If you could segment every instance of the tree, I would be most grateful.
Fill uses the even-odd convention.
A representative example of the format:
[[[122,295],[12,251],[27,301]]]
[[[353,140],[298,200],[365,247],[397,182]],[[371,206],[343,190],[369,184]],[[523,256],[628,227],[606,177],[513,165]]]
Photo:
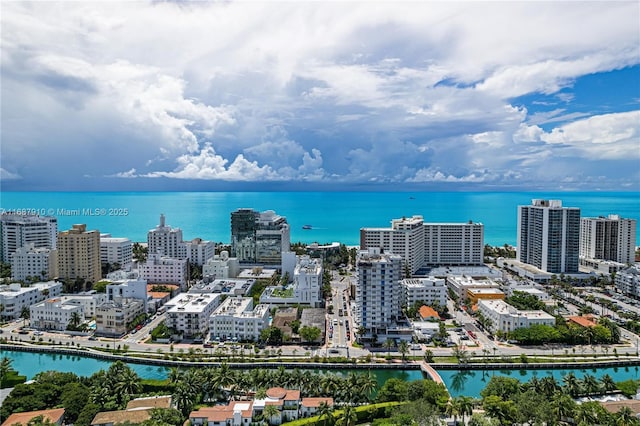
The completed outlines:
[[[191,388],[184,382],[179,382],[175,389],[174,388],[173,398],[175,401],[177,409],[182,413],[184,417],[188,416],[196,400],[196,396]]]
[[[30,311],[29,307],[25,306],[23,306],[21,311],[20,318],[24,319],[23,320],[23,326],[26,322],[26,320],[30,319]]]
[[[469,356],[466,350],[462,348],[458,345],[456,345],[453,350],[453,355],[457,360],[459,364],[464,364],[468,362],[469,358]]]
[[[600,378],[601,386],[602,384],[602,389],[606,392],[611,392],[617,389],[617,388],[616,384],[611,376],[607,374],[605,374]]]
[[[317,327],[313,326],[303,326],[299,329],[299,333],[303,341],[310,343],[315,341],[319,338],[321,334],[321,330]]]
[[[329,405],[324,401],[319,404],[318,411],[319,421],[324,419],[323,426],[331,426],[334,421],[334,407]]]
[[[407,361],[406,360],[406,355],[408,354],[409,350],[409,346],[407,342],[405,341],[401,341],[398,346],[398,350],[401,354],[403,362]]]
[[[552,397],[551,402],[551,413],[554,419],[558,422],[565,422],[568,418],[572,417],[576,404],[573,398],[566,394],[560,392],[556,392]]]
[[[384,345],[385,349],[387,349],[389,358],[390,356],[390,349],[394,346],[394,342],[393,340],[388,338],[388,339],[385,340]]]
[[[276,345],[281,344],[283,340],[283,335],[282,330],[274,326],[270,326],[270,327],[263,329],[260,334],[260,339],[264,342],[269,344]]]
[[[78,312],[73,312],[71,315],[68,327],[68,329],[73,330],[77,330],[79,325],[82,321],[82,318]]]
[[[356,412],[355,407],[351,406],[352,405],[348,405],[344,407],[342,412],[339,416],[336,424],[340,426],[352,426],[356,425],[358,421],[358,417]]]
[[[380,389],[377,396],[377,402],[398,401],[403,401],[408,399],[408,385],[405,381],[395,378],[389,378]]]
[[[640,421],[634,414],[633,410],[631,408],[624,406],[614,415],[615,419],[615,426],[625,426],[640,425]]]
[[[580,384],[574,373],[570,371],[570,373],[564,376],[562,380],[565,388],[568,394],[574,397],[579,395],[581,390]]]
[[[514,378],[498,376],[493,376],[485,387],[481,392],[481,396],[484,398],[494,395],[499,397],[504,400],[508,399],[513,395],[520,392],[520,381]]]
[[[264,407],[263,414],[264,418],[267,419],[268,424],[275,424],[276,422],[275,418],[280,414],[280,411],[273,405],[267,405]]]
[[[363,336],[367,333],[367,329],[363,326],[359,326],[356,332],[357,336],[358,334],[358,340],[360,344]]]
[[[462,396],[454,398],[458,407],[458,412],[462,418],[463,425],[465,423],[465,416],[471,416],[473,409],[473,399],[469,397],[465,396]]]

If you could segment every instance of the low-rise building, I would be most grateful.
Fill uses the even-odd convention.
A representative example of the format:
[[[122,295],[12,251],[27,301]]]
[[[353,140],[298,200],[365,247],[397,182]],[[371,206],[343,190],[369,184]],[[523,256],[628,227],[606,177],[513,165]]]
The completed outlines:
[[[616,275],[614,280],[616,288],[623,293],[627,295],[631,295],[636,297],[640,297],[640,266],[633,266],[620,271]]]
[[[23,287],[18,283],[14,283],[7,285],[0,285],[0,304],[3,308],[0,313],[0,317],[7,319],[18,319],[21,315],[24,308],[28,308],[34,304],[42,301],[50,297],[55,297],[61,294],[62,284],[54,281],[48,281],[50,282],[36,283],[28,287]]]
[[[124,298],[137,299],[143,301],[145,308],[145,313],[147,310],[148,299],[147,290],[147,281],[143,279],[139,279],[135,280],[125,280],[111,283],[107,285],[106,292],[108,300],[114,300],[117,298]]]
[[[467,291],[467,297],[470,301],[471,305],[477,304],[479,300],[504,300],[505,296],[504,292],[496,288],[468,288]]]
[[[142,300],[123,298],[107,302],[101,305],[96,308],[96,330],[95,334],[107,336],[121,336],[125,334],[129,331],[129,326],[136,317],[144,313],[144,304]]]
[[[449,289],[462,301],[467,297],[467,293],[469,289],[479,289],[483,288],[488,289],[497,289],[501,286],[494,281],[489,279],[476,279],[470,276],[464,275],[461,276],[449,275],[446,278],[446,282]]]
[[[60,426],[64,424],[65,408],[57,408],[55,409],[50,409],[34,411],[15,413],[12,414],[3,422],[1,426],[28,425],[30,421],[36,418],[41,418],[43,423],[48,422],[47,424]]]
[[[204,407],[196,411],[192,411],[189,416],[190,424],[194,426],[245,426],[251,424],[254,412],[252,401],[232,401],[227,405],[219,405],[211,407]]]
[[[302,399],[300,405],[300,418],[305,418],[314,416],[318,415],[320,406],[324,403],[329,407],[333,407],[334,403],[333,398],[329,397],[307,397]]]
[[[439,321],[440,317],[437,311],[430,307],[425,305],[424,305],[422,306],[421,306],[418,312],[421,321]]]
[[[437,303],[441,306],[446,306],[447,294],[448,290],[444,278],[426,277],[424,278],[409,278],[401,280],[400,283],[404,290],[404,300],[405,306],[412,306],[417,302],[421,302],[427,305],[433,305]]]
[[[501,300],[480,300],[478,303],[478,310],[486,319],[490,320],[490,330],[495,331],[510,332],[520,328],[527,328],[533,325],[547,325],[551,326],[555,325],[555,317],[541,310],[525,311],[521,311]]]
[[[255,279],[243,279],[239,278],[235,279],[228,279],[216,279],[210,282],[201,281],[192,286],[189,290],[189,293],[218,293],[222,295],[233,296],[242,296],[247,295],[254,285],[256,281]]]
[[[223,279],[234,278],[238,276],[240,270],[238,258],[233,258],[229,257],[229,253],[226,251],[222,251],[219,255],[215,255],[206,262],[203,266],[203,271],[202,273],[203,277],[210,277],[213,279]]]
[[[35,278],[41,280],[55,279],[58,275],[58,267],[57,250],[43,247],[36,248],[33,242],[27,245],[19,248],[10,256],[11,260],[11,275],[13,280],[20,281],[25,281],[31,278]]]
[[[96,307],[108,301],[106,293],[99,293],[93,290],[88,292],[77,294],[61,296],[59,297],[64,304],[73,305],[82,307],[84,318],[86,320],[92,319],[96,314]]]
[[[30,306],[30,325],[34,328],[41,330],[66,330],[68,326],[76,316],[80,322],[85,319],[83,306],[66,303],[60,298],[51,298]]]
[[[154,396],[150,397],[138,398],[133,400],[128,403],[125,410],[109,411],[97,413],[91,423],[91,426],[113,426],[117,424],[139,424],[151,418],[151,410],[158,408],[162,408],[167,409],[172,407],[172,396]]]
[[[284,287],[278,286],[266,288],[260,299],[261,303],[271,304],[294,305],[294,304],[309,305],[313,307],[321,307],[324,303],[322,295],[322,283],[323,269],[321,259],[313,259],[306,255],[301,256],[296,256],[296,264],[293,275],[293,282]]]
[[[203,337],[207,335],[209,330],[209,318],[220,303],[220,294],[215,294],[209,293],[199,294],[183,293],[172,299],[166,305],[167,310],[166,323],[167,327],[174,329],[185,338],[189,338]]]
[[[229,297],[214,310],[209,320],[209,328],[211,339],[220,340],[257,341],[262,330],[269,326],[269,305],[260,304],[253,308],[253,298]]]

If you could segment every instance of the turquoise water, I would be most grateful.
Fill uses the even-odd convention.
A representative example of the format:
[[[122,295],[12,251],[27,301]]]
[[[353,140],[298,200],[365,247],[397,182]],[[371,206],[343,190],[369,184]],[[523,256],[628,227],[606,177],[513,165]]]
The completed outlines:
[[[476,398],[480,398],[480,392],[487,384],[492,376],[503,376],[516,378],[522,382],[526,382],[535,376],[539,378],[552,376],[561,383],[562,377],[572,372],[580,379],[586,374],[599,378],[606,374],[610,375],[614,381],[622,381],[632,379],[640,379],[640,367],[636,366],[621,367],[574,369],[524,370],[495,370],[475,371],[453,370],[438,370],[440,375],[452,396],[468,396]]]
[[[408,193],[379,192],[81,192],[2,192],[0,196],[0,210],[29,209],[43,213],[54,213],[59,218],[59,229],[69,229],[73,223],[86,223],[88,227],[119,237],[127,237],[135,241],[146,241],[146,232],[157,225],[160,213],[165,213],[168,225],[182,228],[185,239],[201,238],[226,243],[230,242],[230,213],[239,208],[253,208],[261,211],[271,209],[286,217],[291,227],[291,241],[326,243],[336,241],[351,245],[359,245],[359,228],[389,226],[391,219],[404,216],[421,215],[429,222],[465,222],[469,220],[485,223],[485,242],[492,245],[515,244],[516,237],[517,205],[529,204],[532,198],[562,199],[565,206],[581,207],[582,216],[595,216],[613,214],[639,219],[640,213],[640,194],[636,192],[599,193],[460,192]],[[80,210],[79,215],[63,214],[61,210]],[[90,209],[98,213],[93,215],[83,213],[81,209]],[[313,230],[302,230],[304,224],[312,224]]]
[[[4,351],[0,356],[10,358],[12,362],[12,367],[30,380],[39,372],[51,370],[63,372],[71,372],[83,376],[89,376],[101,370],[107,370],[112,362],[86,357],[67,355],[12,351]],[[411,381],[425,378],[420,370],[372,370],[380,386],[388,379],[392,377],[407,381]],[[141,377],[147,379],[166,379],[170,368],[132,363],[127,364]],[[363,373],[367,370],[325,370],[338,373],[346,373],[351,371]],[[314,371],[320,373],[319,369]]]

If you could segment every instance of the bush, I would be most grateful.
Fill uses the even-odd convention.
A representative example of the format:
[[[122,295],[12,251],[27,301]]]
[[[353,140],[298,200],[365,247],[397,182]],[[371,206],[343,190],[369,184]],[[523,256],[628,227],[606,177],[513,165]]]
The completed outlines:
[[[19,375],[17,371],[11,370],[1,379],[0,384],[0,389],[11,388],[15,387],[17,384],[26,383],[26,376]]]

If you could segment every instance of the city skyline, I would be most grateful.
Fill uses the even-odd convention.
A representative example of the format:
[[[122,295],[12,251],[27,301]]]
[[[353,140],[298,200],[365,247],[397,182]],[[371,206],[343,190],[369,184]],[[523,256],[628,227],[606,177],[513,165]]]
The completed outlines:
[[[221,3],[125,2],[117,8],[103,3],[11,2],[2,4],[2,95],[0,176],[3,190],[205,190],[396,189],[399,185],[423,189],[468,190],[538,189],[575,190],[640,190],[640,99],[639,6],[638,2],[598,2],[306,3]]]

